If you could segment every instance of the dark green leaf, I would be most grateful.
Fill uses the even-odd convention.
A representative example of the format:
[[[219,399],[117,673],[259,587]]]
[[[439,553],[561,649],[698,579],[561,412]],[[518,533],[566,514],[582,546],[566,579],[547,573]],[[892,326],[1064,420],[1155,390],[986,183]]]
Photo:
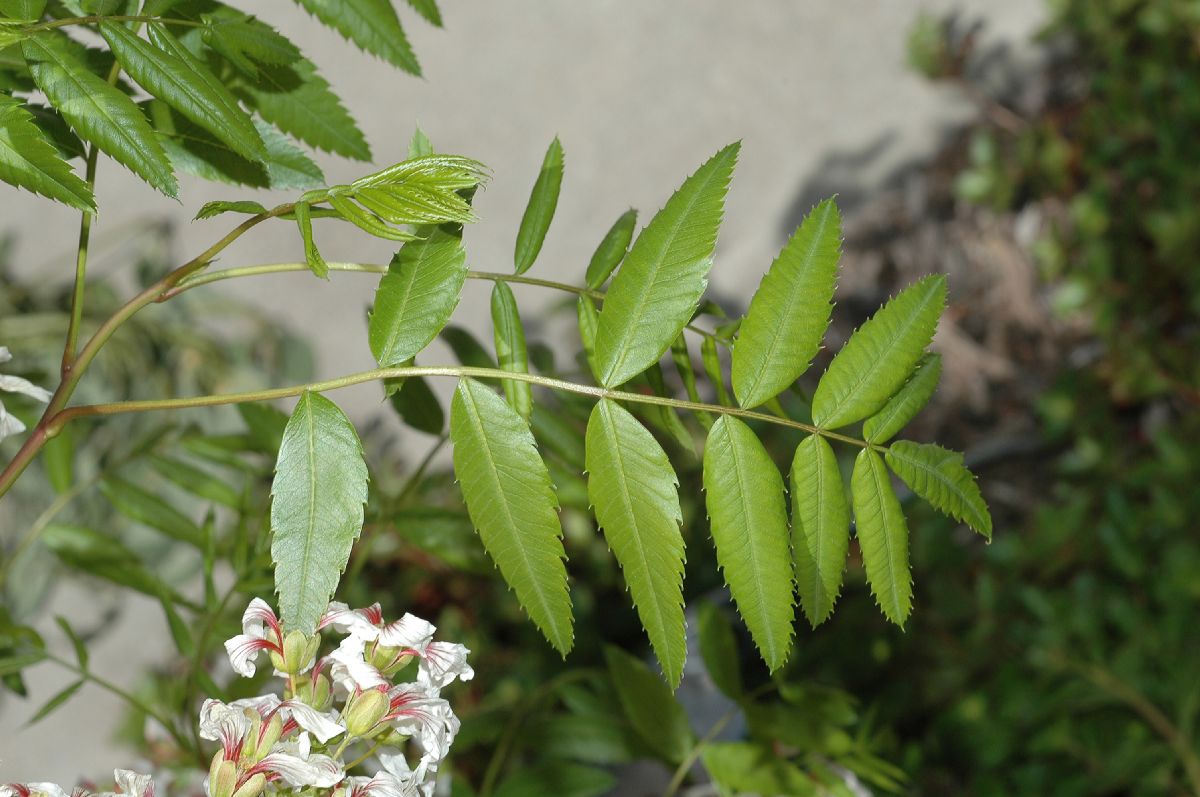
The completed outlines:
[[[116,476],[110,476],[102,482],[100,489],[118,511],[135,521],[161,532],[170,537],[199,548],[202,544],[203,536],[197,524],[153,493]]]
[[[595,291],[601,287],[626,256],[636,227],[637,213],[636,209],[629,209],[618,218],[607,232],[591,258],[585,276],[587,286]]]
[[[199,497],[236,509],[241,506],[241,496],[238,490],[204,470],[181,460],[158,455],[154,455],[150,459],[158,473],[185,490]]]
[[[517,236],[514,260],[516,273],[521,274],[527,271],[534,263],[542,247],[557,206],[564,170],[564,158],[561,144],[557,136],[550,145],[544,157],[543,163],[524,213]]]
[[[912,375],[900,390],[894,394],[880,411],[866,420],[863,425],[863,433],[866,440],[878,444],[885,442],[903,429],[928,402],[937,387],[942,368],[941,355],[934,353],[926,353]]]
[[[818,426],[833,429],[861,420],[878,412],[908,379],[931,341],[946,300],[946,280],[944,275],[932,275],[918,281],[898,294],[858,329],[834,358],[820,381],[813,397],[812,416]]]
[[[470,516],[485,546],[530,617],[556,649],[565,656],[573,644],[572,617],[556,499],[546,467],[538,453],[533,436],[523,419],[492,390],[472,379],[461,380],[451,408],[451,440],[454,446],[454,467]]]
[[[470,332],[463,328],[455,325],[447,325],[442,331],[440,336],[451,349],[457,359],[462,365],[470,367],[497,369],[498,365],[491,355]]]
[[[11,19],[31,22],[40,20],[45,10],[47,4],[46,0],[0,0],[0,14]]]
[[[703,460],[703,477],[707,507],[718,560],[736,605],[769,669],[774,672],[786,661],[791,649],[794,611],[794,591],[785,494],[781,474],[752,430],[739,420],[725,414],[710,429]]]
[[[720,358],[719,346],[715,337],[711,336],[704,336],[701,342],[701,359],[706,375],[716,391],[718,404],[725,406],[733,406],[728,390]]]
[[[480,546],[470,518],[465,512],[448,510],[431,507],[413,507],[397,511],[391,519],[394,528],[399,538],[455,568],[476,574],[487,575],[492,571],[491,563]]]
[[[731,377],[735,395],[743,407],[755,407],[777,395],[806,371],[817,352],[829,321],[840,253],[841,236],[840,217],[834,200],[827,199],[812,210],[772,264],[751,301],[733,349]]]
[[[716,605],[707,601],[702,601],[697,612],[698,620],[699,646],[707,672],[715,685],[727,696],[735,700],[740,699],[743,692],[742,680],[737,641],[733,628],[726,614]]]
[[[99,30],[123,69],[150,94],[164,101],[193,123],[205,129],[239,155],[251,161],[265,160],[267,154],[265,146],[251,120],[225,85],[216,78],[202,61],[185,48],[161,26],[150,26],[155,39],[154,44],[140,38],[130,29],[119,23],[100,23]]]
[[[375,296],[374,308],[369,317],[369,344],[377,362],[384,367],[396,366],[410,359],[424,348],[443,328],[458,304],[467,275],[466,256],[459,239],[436,230],[429,238],[410,242],[401,247],[390,263],[388,272],[381,280]]]
[[[873,449],[863,449],[856,458],[852,477],[851,488],[856,532],[871,590],[884,614],[891,621],[902,627],[911,611],[912,587],[908,556],[908,531],[905,519],[882,458]]]
[[[810,435],[797,446],[790,474],[793,509],[792,517],[793,551],[796,568],[796,576],[802,608],[811,625],[815,627],[831,614],[840,591],[848,552],[850,528],[849,509],[837,459],[827,441],[818,435]]]
[[[698,403],[702,401],[698,391],[695,372],[685,335],[681,333],[672,344],[671,349],[672,360],[683,384],[689,400]],[[695,411],[694,414],[697,419],[706,430],[710,429],[714,421],[711,413],[702,411]]]
[[[925,499],[937,509],[966,524],[990,541],[993,521],[973,475],[965,466],[962,454],[931,444],[920,444],[902,440],[892,444],[885,453],[887,464],[915,493]]]
[[[445,417],[440,403],[425,379],[421,377],[407,377],[399,388],[389,396],[391,404],[400,417],[408,426],[431,435],[441,435],[445,425]]]
[[[592,411],[586,431],[586,461],[588,496],[605,537],[624,573],[633,601],[664,671],[669,686],[678,687],[686,657],[682,588],[684,565],[684,544],[680,529],[682,517],[678,493],[678,481],[667,455],[654,438],[629,412],[611,400],[601,399]]]
[[[690,751],[694,738],[683,708],[675,699],[669,686],[642,662],[619,648],[609,645],[604,650],[606,663],[623,711],[643,741],[659,756],[669,763],[677,764],[685,758]]]
[[[690,430],[684,425],[677,412],[673,407],[663,405],[643,404],[638,407],[640,413],[653,428],[666,435],[681,448],[692,456],[696,455],[695,441]],[[652,393],[658,396],[671,397],[666,387],[661,366],[656,363],[645,371],[643,375]]]
[[[168,588],[139,562],[135,554],[118,541],[87,528],[62,524],[52,524],[43,530],[42,541],[64,564],[91,576],[97,577],[157,598]]]
[[[60,157],[56,147],[35,123],[32,115],[22,106],[21,102],[8,95],[0,94],[0,180],[61,202],[82,211],[95,212],[95,202],[90,188]]]
[[[251,442],[255,450],[274,455],[278,452],[288,420],[288,415],[267,403],[254,402],[237,405],[237,409],[248,429]]]
[[[43,449],[42,456],[48,479],[56,493],[63,494],[71,487],[74,481],[74,457],[75,453],[74,434],[70,426],[64,426],[58,434],[47,442]]]
[[[390,0],[297,0],[308,12],[362,49],[379,57],[406,71],[419,76],[421,69]]]
[[[596,357],[602,386],[617,387],[659,360],[692,316],[705,289],[724,206],[724,199],[740,145],[735,143],[722,150],[690,176],[640,234],[610,286],[600,316],[596,339]]]
[[[498,363],[502,370],[517,373],[528,373],[528,357],[524,332],[515,298],[512,291],[504,281],[497,281],[494,286],[491,299],[491,310],[494,332],[494,340]],[[527,382],[507,379],[500,382],[508,402],[521,417],[528,421],[532,412],[533,402],[531,385]]]
[[[71,642],[80,670],[87,671],[89,660],[89,654],[85,643],[78,635],[65,618],[61,616],[55,616],[55,623],[61,628]]]
[[[598,797],[609,793],[617,783],[615,776],[604,769],[566,761],[548,761],[516,771],[505,780],[495,789],[495,797],[529,797],[533,795],[553,795],[557,797]]]
[[[317,393],[305,392],[297,403],[286,428],[279,452],[272,489],[271,523],[273,538],[271,549],[281,619],[289,628],[312,634],[336,588],[354,542],[362,528],[368,476],[360,442],[353,425],[333,402]]]

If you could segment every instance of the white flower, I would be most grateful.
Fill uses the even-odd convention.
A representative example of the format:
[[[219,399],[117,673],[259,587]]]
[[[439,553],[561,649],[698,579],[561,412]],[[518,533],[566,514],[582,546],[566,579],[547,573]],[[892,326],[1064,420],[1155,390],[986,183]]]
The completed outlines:
[[[124,769],[115,769],[114,778],[118,791],[98,793],[95,797],[155,797],[155,789],[151,776]]]
[[[274,694],[259,697],[234,700],[229,707],[254,709],[262,716],[264,723],[268,722],[275,713],[279,714],[284,723],[282,734],[286,736],[291,729],[290,724],[309,732],[323,744],[345,731],[344,727],[337,722],[337,714],[332,711],[325,713],[320,712],[299,700],[282,700]]]
[[[432,642],[436,627],[424,620],[407,613],[399,620],[386,624],[379,603],[363,609],[350,609],[345,603],[331,602],[329,609],[321,621],[319,627],[331,626],[350,635],[341,645],[347,649],[330,657],[342,665],[342,673],[352,666],[350,659],[360,650],[362,662],[377,672],[372,678],[364,672],[354,679],[364,688],[388,682],[382,673],[368,659],[385,652],[381,667],[394,666],[409,656],[418,658],[418,682],[440,689],[457,678],[464,681],[472,679],[475,671],[465,661],[470,651],[460,643]],[[347,643],[356,639],[364,644],[356,642],[347,647]],[[366,650],[366,642],[372,643],[370,651]]]
[[[328,659],[331,663],[330,676],[334,682],[348,693],[353,694],[357,690],[365,690],[385,686],[390,684],[380,671],[365,660],[365,651],[366,639],[357,635],[352,635],[345,638],[336,650],[329,654]]]
[[[39,795],[45,795],[49,797],[69,797],[68,793],[57,784],[42,782],[19,784],[15,783],[9,784],[0,784],[0,797],[35,797]],[[7,349],[0,347],[0,358],[7,354]],[[0,412],[2,412],[2,406],[0,406]]]
[[[264,650],[283,656],[283,637],[278,619],[268,604],[260,598],[253,598],[245,611],[242,619],[243,633],[233,637],[224,644],[234,671],[245,677],[252,677],[256,670],[255,658]]]
[[[43,388],[39,387],[20,377],[0,374],[0,390],[12,393],[20,393],[43,403],[50,402],[51,394]],[[25,431],[26,427],[20,420],[7,412],[2,401],[0,401],[0,439],[15,434]],[[0,346],[0,364],[11,360],[12,356],[7,347]],[[9,786],[0,786],[0,789],[17,789],[17,783]],[[0,797],[5,797],[4,791],[0,791]],[[53,784],[36,784],[42,786]]]
[[[314,786],[324,788],[336,785],[343,779],[345,774],[341,764],[328,755],[311,753],[308,733],[301,733],[298,738],[277,743],[270,753],[247,772],[247,777],[259,773],[266,774],[268,782],[280,779],[294,787]]]

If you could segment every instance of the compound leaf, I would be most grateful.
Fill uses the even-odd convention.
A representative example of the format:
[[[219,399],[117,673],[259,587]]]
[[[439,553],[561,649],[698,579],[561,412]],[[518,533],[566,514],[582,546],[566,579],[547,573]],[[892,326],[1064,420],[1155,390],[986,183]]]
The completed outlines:
[[[826,199],[812,210],[772,264],[751,301],[732,352],[731,378],[734,391],[742,407],[755,407],[777,395],[806,371],[817,352],[829,322],[840,254],[841,234],[840,215],[833,199]]]
[[[526,611],[551,644],[564,656],[573,646],[572,616],[556,498],[545,463],[539,456],[533,436],[523,419],[496,393],[476,380],[462,379],[451,405],[450,437],[454,447],[454,468],[472,521],[484,545]]]
[[[335,591],[355,540],[361,532],[367,495],[368,473],[356,429],[337,405],[320,394],[306,391],[300,398],[286,426],[279,451],[271,493],[272,560],[275,566],[275,585],[283,624],[311,635]]]
[[[121,163],[158,190],[173,198],[177,196],[178,186],[169,161],[145,116],[128,96],[90,71],[85,63],[76,56],[73,43],[61,36],[38,36],[22,41],[22,52],[38,87],[45,93],[50,102],[69,123],[78,135]]]
[[[811,625],[817,626],[831,615],[840,590],[847,557],[850,532],[850,514],[837,458],[827,441],[818,435],[810,435],[797,446],[790,474],[793,514],[792,538],[798,588],[802,608]]]
[[[665,452],[652,435],[628,411],[609,399],[600,399],[590,415],[585,438],[588,496],[605,537],[624,573],[634,603],[670,686],[677,687],[682,676],[686,647],[682,589],[684,569],[684,543],[680,530],[682,515],[678,494],[678,481]]]
[[[851,488],[856,531],[868,582],[879,606],[888,619],[902,627],[911,611],[912,588],[908,554],[908,531],[905,519],[882,458],[873,449],[863,449],[856,459],[852,475]]]
[[[915,493],[925,499],[938,510],[966,524],[990,541],[993,521],[973,475],[965,466],[962,454],[931,444],[921,444],[904,440],[893,443],[885,453],[887,464]]]
[[[878,412],[903,385],[919,362],[934,333],[946,299],[946,281],[944,275],[932,275],[922,279],[900,292],[859,328],[833,359],[818,385],[813,397],[812,414],[814,422],[820,427],[837,428],[861,420]]]
[[[560,140],[556,137],[551,143],[544,157],[543,163],[524,213],[517,235],[514,259],[515,273],[522,274],[533,265],[542,247],[557,206],[564,170],[564,156]]]
[[[736,605],[769,669],[773,672],[785,662],[790,652],[794,611],[793,577],[784,487],[781,474],[752,430],[745,423],[725,414],[711,428],[704,451],[703,478],[707,507],[718,560]]]
[[[741,144],[735,143],[721,150],[685,181],[638,237],[609,288],[600,316],[596,342],[596,356],[601,385],[611,388],[621,385],[659,359],[690,319],[706,286],[724,206],[724,199]]]
[[[496,281],[491,298],[491,312],[494,330],[494,341],[499,367],[503,370],[518,373],[528,373],[529,367],[526,342],[517,304],[511,288],[504,282]],[[509,403],[524,420],[529,421],[532,412],[533,404],[531,385],[527,382],[507,379],[502,381],[502,388]]]
[[[435,230],[429,238],[410,242],[401,247],[391,261],[388,272],[380,281],[368,326],[370,347],[380,366],[389,367],[400,365],[414,356],[433,340],[446,324],[459,301],[467,273],[466,256],[459,239]]]
[[[901,430],[926,405],[936,389],[942,369],[942,363],[940,354],[930,352],[925,354],[911,376],[901,389],[893,395],[881,410],[867,419],[863,425],[863,433],[866,441],[878,444],[885,442]]]
[[[0,93],[0,178],[6,182],[63,203],[84,212],[94,212],[96,208],[91,189],[60,156],[52,142],[34,122],[34,118],[18,99]]]

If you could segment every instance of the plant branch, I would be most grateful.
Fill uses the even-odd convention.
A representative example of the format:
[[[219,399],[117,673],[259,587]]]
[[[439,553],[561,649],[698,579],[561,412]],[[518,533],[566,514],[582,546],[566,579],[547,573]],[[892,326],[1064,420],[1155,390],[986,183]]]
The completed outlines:
[[[81,222],[76,257],[76,266],[68,329],[61,365],[61,378],[65,380],[73,366],[83,312],[86,272],[91,228],[95,213],[84,210],[81,215]],[[85,181],[90,192],[94,187],[99,151],[97,147],[90,145],[86,159],[86,168]],[[115,64],[111,74],[115,74],[117,68]]]
[[[52,436],[57,434],[65,424],[80,418],[153,411],[183,409],[265,401],[298,396],[305,392],[324,392],[379,380],[419,376],[460,378],[507,379],[529,383],[540,387],[625,402],[665,406],[682,410],[705,411],[769,423],[820,435],[864,448],[871,445],[862,440],[822,429],[816,426],[747,409],[616,390],[570,382],[540,375],[489,368],[461,366],[400,366],[370,370],[324,381],[264,390],[170,399],[131,401],[78,406],[62,410],[49,419],[43,430]]]

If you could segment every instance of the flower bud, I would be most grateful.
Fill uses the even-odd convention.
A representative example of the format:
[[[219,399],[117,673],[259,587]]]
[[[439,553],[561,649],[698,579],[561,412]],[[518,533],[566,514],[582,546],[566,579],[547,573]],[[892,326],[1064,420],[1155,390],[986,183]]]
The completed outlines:
[[[403,653],[404,648],[376,644],[371,651],[370,663],[386,677],[391,678],[414,658],[411,654]]]
[[[237,772],[234,762],[225,760],[223,751],[219,750],[214,756],[210,766],[208,788],[207,790],[209,797],[231,797],[236,786]]]
[[[266,777],[262,772],[252,775],[231,797],[257,797],[263,790],[266,784]]]
[[[320,644],[320,637],[315,635],[311,637],[299,631],[294,630],[286,634],[283,641],[283,656],[271,650],[270,656],[273,666],[279,671],[288,675],[295,675],[304,671],[312,664]]]
[[[283,723],[280,715],[277,711],[263,727],[261,722],[256,726],[249,737],[244,756],[249,758],[250,763],[256,763],[266,756],[282,735]]]
[[[333,700],[332,682],[328,676],[321,674],[316,677],[315,681],[311,682],[311,692],[310,697],[306,702],[318,711],[328,711],[332,704]]]
[[[390,706],[390,701],[386,693],[377,689],[371,689],[353,697],[347,704],[344,716],[347,733],[352,737],[365,737],[373,731],[386,713]]]

